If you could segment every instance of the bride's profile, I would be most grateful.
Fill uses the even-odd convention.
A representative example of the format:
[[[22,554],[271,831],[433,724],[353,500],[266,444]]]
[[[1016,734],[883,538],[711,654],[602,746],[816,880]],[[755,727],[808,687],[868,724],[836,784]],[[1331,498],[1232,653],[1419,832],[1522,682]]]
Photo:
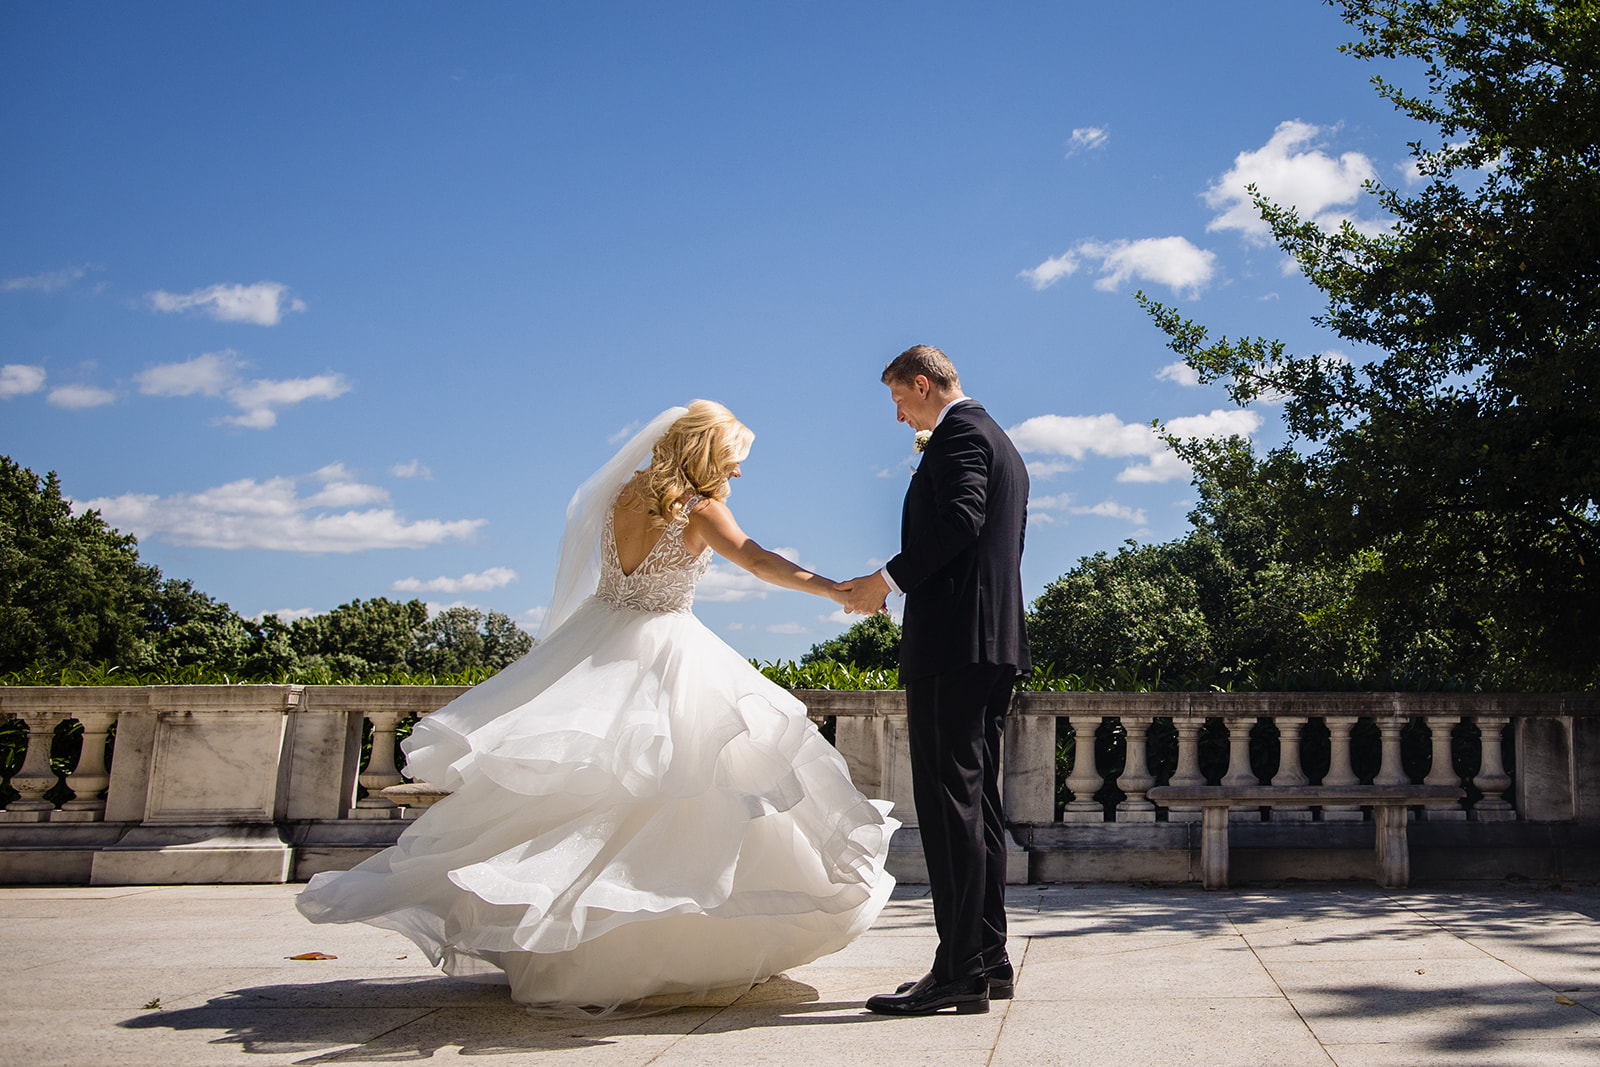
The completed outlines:
[[[843,600],[834,583],[762,548],[743,534],[724,500],[754,437],[726,408],[701,399],[661,413],[580,488],[571,501],[554,594],[538,642],[525,657],[417,723],[405,745],[408,775],[450,789],[388,848],[348,871],[317,874],[298,898],[299,910],[315,923],[360,921],[401,932],[449,974],[509,982],[513,998],[528,1005],[604,1010],[729,997],[784,970],[839,950],[873,923],[895,882],[883,869],[894,821],[885,802],[867,800],[853,787],[844,761],[810,723],[801,702],[758,672],[691,614],[694,593],[715,552],[773,584]]]

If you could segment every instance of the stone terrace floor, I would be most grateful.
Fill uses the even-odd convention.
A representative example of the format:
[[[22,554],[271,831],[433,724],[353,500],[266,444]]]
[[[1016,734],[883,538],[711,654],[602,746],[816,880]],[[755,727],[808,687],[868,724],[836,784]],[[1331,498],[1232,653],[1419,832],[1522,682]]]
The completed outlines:
[[[932,956],[931,911],[922,887],[903,887],[872,931],[844,951],[774,979],[731,1004],[635,1018],[561,1019],[532,1017],[508,1000],[506,991],[442,977],[400,936],[366,927],[313,927],[292,908],[297,886],[0,888],[0,1064],[155,1067],[447,1061],[470,1057],[476,1065],[861,1065],[1273,1065],[1537,1065],[1600,1064],[1600,885],[1439,884],[1392,892],[1350,882],[1204,891],[1186,888],[1118,885],[1013,887],[1011,958],[1020,965],[1016,998],[985,1015],[886,1019],[861,1010],[864,997],[922,973]],[[339,957],[312,962],[285,959],[309,950]]]

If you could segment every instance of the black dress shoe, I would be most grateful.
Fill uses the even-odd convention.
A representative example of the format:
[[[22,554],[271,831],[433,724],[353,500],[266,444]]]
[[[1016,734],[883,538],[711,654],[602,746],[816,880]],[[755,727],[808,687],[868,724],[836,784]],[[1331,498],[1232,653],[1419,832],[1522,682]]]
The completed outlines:
[[[1008,958],[999,963],[985,968],[985,976],[988,982],[988,995],[990,1000],[1008,1000],[1013,998],[1014,988],[1014,970]],[[900,984],[896,991],[897,994],[905,994],[918,983],[911,981]]]
[[[985,974],[988,984],[988,994],[991,999],[1008,1000],[1013,998],[1015,974],[1009,959],[1004,959],[1000,962],[986,967]]]
[[[865,1002],[867,1010],[880,1014],[903,1015],[921,1015],[932,1014],[953,1006],[957,1014],[976,1014],[989,1012],[989,1002],[987,978],[980,975],[944,983],[937,983],[930,972],[907,989],[903,986],[894,993],[874,995]]]

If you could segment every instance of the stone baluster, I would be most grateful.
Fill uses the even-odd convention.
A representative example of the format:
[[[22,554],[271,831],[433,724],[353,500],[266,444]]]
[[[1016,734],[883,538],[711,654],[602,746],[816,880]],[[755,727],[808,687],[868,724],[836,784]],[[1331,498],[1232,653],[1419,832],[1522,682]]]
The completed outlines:
[[[1482,755],[1479,773],[1472,781],[1484,795],[1472,810],[1471,817],[1477,821],[1510,821],[1516,819],[1515,807],[1503,796],[1512,784],[1511,776],[1505,772],[1503,758],[1503,731],[1510,719],[1504,716],[1477,716],[1476,721],[1481,733]]]
[[[1226,787],[1257,786],[1259,781],[1251,769],[1249,754],[1250,731],[1255,719],[1235,716],[1224,720],[1229,734],[1229,758],[1228,771],[1219,783]],[[1230,807],[1230,820],[1242,822],[1260,821],[1260,806],[1234,806]]]
[[[1351,734],[1359,719],[1353,716],[1329,716],[1324,719],[1330,734],[1330,767],[1321,784],[1332,786],[1355,786],[1361,783],[1354,771],[1351,760]],[[1322,818],[1323,822],[1362,821],[1364,817],[1360,805],[1323,805]]]
[[[1200,786],[1206,784],[1199,763],[1199,737],[1205,721],[1185,718],[1179,719],[1174,718],[1174,725],[1178,735],[1178,762],[1169,784],[1175,786]],[[1172,806],[1168,811],[1168,822],[1192,823],[1201,821],[1201,809],[1199,805]]]
[[[1404,772],[1402,760],[1402,735],[1407,720],[1397,715],[1391,714],[1377,719],[1381,737],[1381,759],[1380,768],[1374,779],[1373,785],[1406,785],[1411,784]],[[1408,808],[1404,817],[1411,818]],[[1375,822],[1378,814],[1375,808]]]
[[[403,810],[382,793],[383,789],[401,784],[404,780],[395,763],[394,753],[396,728],[403,714],[402,710],[370,709],[365,713],[373,728],[370,758],[366,769],[359,776],[359,783],[369,792],[349,812],[351,818],[382,819],[403,817]]]
[[[1452,754],[1452,735],[1454,727],[1459,721],[1459,717],[1441,716],[1430,716],[1426,719],[1431,735],[1432,761],[1429,773],[1423,780],[1426,785],[1460,786],[1462,780],[1453,768]],[[1465,808],[1459,804],[1453,807],[1430,807],[1425,809],[1427,821],[1465,821],[1467,814]]]
[[[75,795],[51,816],[52,821],[102,821],[106,806],[105,792],[111,782],[105,759],[107,736],[119,713],[114,711],[80,711],[76,717],[82,727],[82,749],[76,766],[65,782]]]
[[[1095,734],[1102,721],[1099,716],[1069,715],[1075,739],[1075,754],[1067,785],[1073,794],[1073,799],[1066,804],[1062,817],[1063,823],[1087,823],[1104,821],[1104,811],[1100,802],[1094,796],[1104,782],[1096,770],[1095,749]]]
[[[64,712],[51,710],[22,710],[11,714],[25,723],[28,729],[28,741],[23,765],[11,779],[11,786],[21,794],[0,813],[0,822],[45,822],[50,820],[54,805],[43,796],[57,784],[57,778],[50,764],[51,746],[56,725],[67,717]]]
[[[1118,787],[1126,794],[1126,798],[1116,807],[1116,822],[1156,822],[1156,805],[1146,797],[1146,792],[1156,784],[1148,769],[1147,740],[1150,718],[1122,717],[1126,733],[1126,756],[1124,770],[1117,780]]]
[[[1301,732],[1308,719],[1303,717],[1279,717],[1274,718],[1279,730],[1280,744],[1280,755],[1278,771],[1271,780],[1271,785],[1292,787],[1309,785],[1309,779],[1302,770],[1301,755]],[[1283,805],[1273,807],[1271,817],[1274,822],[1308,822],[1312,820],[1313,813],[1308,805]]]
[[[1399,717],[1391,715],[1382,717],[1377,722],[1381,736],[1381,760],[1380,769],[1374,779],[1373,785],[1408,785],[1410,780],[1405,776],[1402,764],[1401,740],[1406,721]]]

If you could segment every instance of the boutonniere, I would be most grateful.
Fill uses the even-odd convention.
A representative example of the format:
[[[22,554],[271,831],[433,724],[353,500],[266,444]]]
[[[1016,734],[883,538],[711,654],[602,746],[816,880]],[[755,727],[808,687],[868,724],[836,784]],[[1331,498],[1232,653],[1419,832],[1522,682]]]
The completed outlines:
[[[933,431],[929,430],[921,430],[916,432],[914,439],[913,448],[914,453],[919,454],[923,452],[932,436]]]

